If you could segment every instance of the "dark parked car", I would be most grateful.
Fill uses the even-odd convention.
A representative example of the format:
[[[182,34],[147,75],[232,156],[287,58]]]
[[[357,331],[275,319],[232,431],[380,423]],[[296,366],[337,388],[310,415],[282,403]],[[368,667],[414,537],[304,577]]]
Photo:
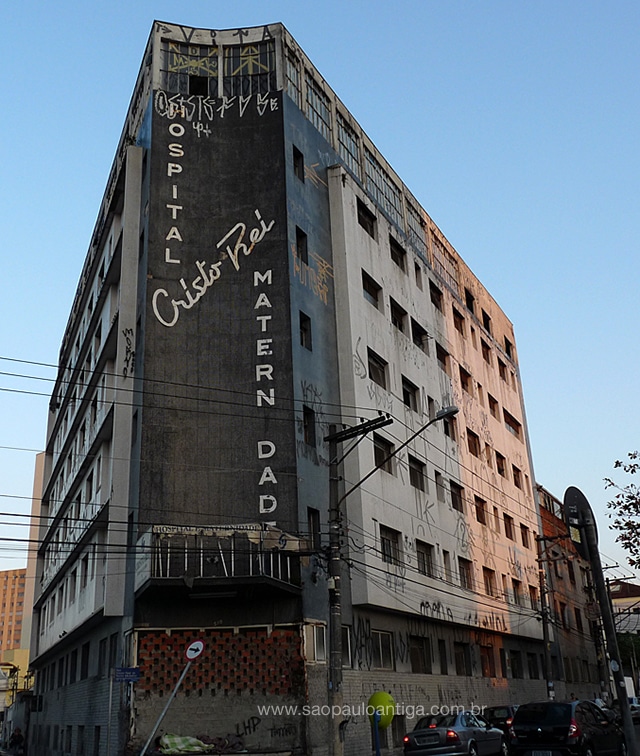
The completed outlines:
[[[488,707],[483,710],[483,717],[493,725],[503,731],[505,738],[509,739],[509,729],[512,723],[513,717],[518,707],[517,705],[505,705],[501,706]]]
[[[419,720],[414,730],[404,737],[404,751],[406,756],[490,756],[495,755],[508,756],[508,747],[502,731],[494,727],[481,716],[468,712],[462,712],[444,716],[424,717]]]
[[[546,701],[520,705],[514,717],[510,733],[510,748],[513,756],[626,756],[626,747],[623,733],[619,725],[609,717],[591,701],[574,701],[566,702]]]

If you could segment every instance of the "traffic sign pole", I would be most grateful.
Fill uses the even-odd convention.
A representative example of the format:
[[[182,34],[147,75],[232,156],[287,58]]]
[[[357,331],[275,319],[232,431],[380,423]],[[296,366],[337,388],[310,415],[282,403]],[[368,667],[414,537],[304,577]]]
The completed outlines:
[[[177,692],[194,660],[201,654],[204,649],[204,645],[202,641],[195,641],[186,649],[185,656],[188,661],[169,698],[166,703],[164,708],[149,736],[139,756],[144,756],[154,736],[166,714],[171,703],[176,696]]]

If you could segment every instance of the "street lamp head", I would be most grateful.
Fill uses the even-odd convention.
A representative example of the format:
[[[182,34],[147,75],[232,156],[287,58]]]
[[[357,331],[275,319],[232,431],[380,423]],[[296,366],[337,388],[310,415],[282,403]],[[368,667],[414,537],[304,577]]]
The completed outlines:
[[[459,408],[456,406],[447,406],[439,410],[436,414],[434,420],[440,420],[452,417],[459,412]]]

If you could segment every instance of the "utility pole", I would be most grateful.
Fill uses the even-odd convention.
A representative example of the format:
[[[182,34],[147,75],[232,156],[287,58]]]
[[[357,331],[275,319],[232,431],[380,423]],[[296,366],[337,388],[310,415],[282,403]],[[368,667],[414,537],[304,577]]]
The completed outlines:
[[[324,439],[329,445],[330,474],[328,583],[329,595],[329,665],[328,698],[331,713],[329,717],[329,753],[333,756],[340,756],[343,749],[338,717],[333,714],[342,708],[343,701],[342,686],[342,607],[341,584],[342,560],[342,540],[344,532],[340,503],[345,497],[340,498],[339,493],[340,478],[338,468],[345,455],[339,460],[338,455],[338,444],[355,437],[361,437],[370,431],[391,424],[394,420],[386,416],[382,416],[373,420],[364,422],[357,426],[338,431],[335,424],[329,425],[329,435]]]
[[[549,608],[547,598],[548,588],[547,583],[542,544],[546,539],[540,535],[537,539],[539,572],[540,601],[544,651],[544,674],[547,690],[547,697],[551,700],[555,699],[555,694],[552,665],[550,644],[549,623]]]
[[[331,711],[329,719],[329,756],[342,756],[343,749],[339,718],[333,714],[341,710],[343,701],[342,692],[342,608],[341,585],[342,557],[341,548],[344,531],[341,509],[342,502],[371,477],[387,462],[393,458],[419,435],[435,422],[454,416],[458,411],[458,407],[451,406],[443,408],[432,418],[415,432],[360,480],[340,496],[339,485],[338,466],[354,447],[349,450],[338,460],[338,444],[349,439],[363,436],[370,431],[387,425],[393,422],[392,418],[384,416],[338,432],[336,425],[330,425],[329,434],[324,439],[329,445],[330,469],[329,534],[329,562],[328,566],[329,608],[329,679],[328,698]]]

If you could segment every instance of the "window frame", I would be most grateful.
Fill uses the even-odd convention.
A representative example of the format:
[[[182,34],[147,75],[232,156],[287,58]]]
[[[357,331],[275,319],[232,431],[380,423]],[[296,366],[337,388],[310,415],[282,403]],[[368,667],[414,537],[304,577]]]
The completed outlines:
[[[368,376],[370,380],[378,385],[387,391],[387,371],[388,363],[372,349],[367,348],[367,358]]]

